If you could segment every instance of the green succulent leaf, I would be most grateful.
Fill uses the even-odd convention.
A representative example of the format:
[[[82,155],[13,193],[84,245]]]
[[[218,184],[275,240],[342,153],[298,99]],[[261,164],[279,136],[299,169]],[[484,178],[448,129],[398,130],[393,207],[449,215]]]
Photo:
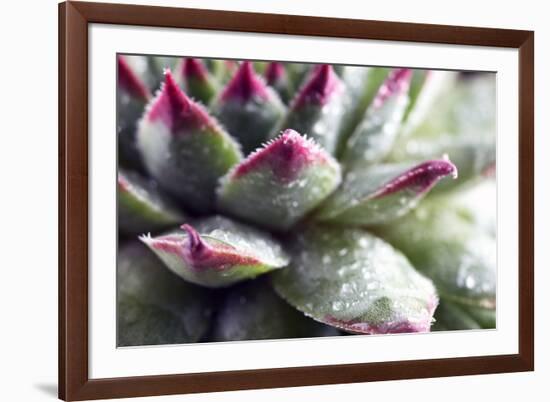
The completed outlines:
[[[400,131],[400,139],[408,137],[413,132],[417,129],[418,125],[427,120],[434,118],[432,111],[438,105],[434,105],[436,101],[441,101],[439,98],[445,94],[444,90],[449,89],[457,73],[445,71],[429,70],[414,70],[409,91],[410,102],[403,118],[403,126]]]
[[[292,101],[287,114],[282,120],[272,135],[274,137],[283,129],[291,128],[312,138],[331,154],[335,153],[338,142],[338,136],[346,108],[349,101],[346,93],[346,89],[343,83],[333,70],[331,65],[324,64],[316,67],[308,77],[306,81]]]
[[[179,231],[155,237],[145,235],[140,238],[173,272],[190,282],[211,288],[224,287],[288,265],[288,258],[279,243],[268,234],[249,226],[220,217],[214,217],[197,221],[194,227],[188,224],[182,226],[183,231]]]
[[[151,89],[157,90],[161,85],[163,81],[163,75],[167,70],[171,71],[175,71],[181,58],[175,57],[168,57],[150,56],[146,56],[146,66],[145,79]]]
[[[138,234],[148,231],[152,232],[172,226],[184,220],[184,215],[168,200],[159,192],[155,182],[144,178],[133,172],[126,172],[121,170],[118,174],[118,216],[119,230],[127,234]]]
[[[350,101],[344,115],[340,129],[339,140],[337,155],[341,155],[344,150],[346,142],[362,120],[368,107],[371,103],[380,87],[386,78],[391,69],[378,67],[374,68],[359,66],[344,66],[341,77],[346,86]]]
[[[482,329],[496,329],[496,308],[486,308],[468,305],[463,305],[463,309],[475,319]]]
[[[481,329],[479,323],[458,305],[454,303],[442,300],[441,300],[437,309],[434,315],[435,322],[432,328],[435,331],[464,330],[477,329]]]
[[[351,169],[360,166],[372,165],[384,159],[390,152],[398,135],[409,100],[408,91],[413,70],[407,69],[395,69],[389,75],[379,89],[376,96],[368,108],[362,121],[351,135],[346,144],[343,154],[343,163],[346,168]]]
[[[227,82],[231,78],[238,67],[238,62],[231,60],[209,59],[204,59],[206,66],[217,81],[223,84]]]
[[[117,55],[118,237],[121,242],[140,233],[140,242],[125,244],[119,249],[117,291],[117,342],[119,346],[341,335],[347,333],[374,334],[496,328],[496,206],[494,173],[496,160],[496,75],[403,68],[358,67],[339,65],[127,55]]]
[[[363,230],[355,229],[331,229],[319,227],[309,229],[292,240],[292,262],[288,267],[273,275],[275,290],[294,307],[316,320],[350,332],[368,334],[429,331],[433,314],[438,302],[436,292],[432,282],[417,272],[403,255],[387,243]]]
[[[414,211],[397,221],[379,228],[376,232],[386,239],[406,255],[416,268],[434,281],[442,298],[462,304],[488,308],[494,308],[496,287],[496,247],[495,238],[472,223],[472,214],[449,198],[435,197],[425,201]]]
[[[425,161],[416,165],[390,164],[379,164],[368,168],[350,172],[346,175],[340,189],[331,196],[322,206],[317,214],[316,219],[342,225],[361,226],[375,224],[386,223],[404,215],[414,208],[425,195],[444,177],[450,175],[456,178],[457,174],[456,167],[447,159]]]
[[[270,62],[267,66],[264,73],[267,84],[273,88],[279,95],[282,101],[287,105],[291,98],[292,89],[290,81],[284,64],[279,62]]]
[[[276,139],[251,155],[229,172],[222,180],[218,190],[219,204],[221,210],[242,219],[276,230],[287,230],[322,202],[340,184],[341,174],[339,165],[331,156],[312,141],[289,129]]]
[[[447,143],[443,141],[438,144],[444,151],[455,163],[461,174],[457,181],[444,180],[437,189],[439,191],[445,191],[459,187],[469,183],[470,184],[480,180],[494,170],[496,162],[496,142],[492,137],[487,139],[474,141],[470,140],[460,141],[455,141],[451,144]]]
[[[403,117],[403,121],[406,121],[408,116],[415,106],[415,104],[418,99],[419,95],[422,91],[429,78],[431,71],[427,70],[412,70],[412,75],[409,89],[408,93],[409,97],[409,102]]]
[[[259,73],[260,75],[264,75],[266,70],[269,63],[265,61],[254,61],[253,60],[252,65],[255,71]]]
[[[413,134],[414,138],[434,139],[440,136],[481,137],[494,138],[496,133],[496,99],[495,95],[496,89],[496,80],[494,75],[484,75],[478,78],[465,79],[454,73],[454,82],[447,85],[446,91],[440,92],[423,122],[417,127]]]
[[[208,105],[218,91],[218,83],[205,66],[200,59],[192,58],[185,58],[182,62],[180,70],[183,87],[186,93],[190,96],[206,105]]]
[[[271,339],[298,338],[339,335],[339,331],[332,327],[321,324],[304,315],[289,305],[274,292],[269,283],[262,278],[257,280],[233,287],[225,299],[221,308],[217,315],[213,338],[217,341],[229,341]]]
[[[212,298],[208,290],[195,286],[184,281],[166,269],[158,258],[139,242],[132,242],[119,249],[117,269],[117,342],[118,346],[134,346],[164,344],[172,344],[196,342],[205,334],[209,326],[213,309],[211,303]]]
[[[404,154],[397,160],[415,160],[431,158],[445,154],[452,160],[460,174],[456,180],[452,180],[448,178],[443,179],[437,187],[436,191],[447,191],[456,189],[465,185],[475,183],[481,179],[494,168],[496,161],[496,144],[493,138],[474,138],[468,137],[458,138],[447,136],[441,138],[430,140],[412,140],[408,142],[406,154]]]
[[[301,86],[307,78],[308,74],[310,73],[313,68],[313,64],[299,63],[294,63],[286,62],[285,67],[289,78],[290,84],[293,90],[295,90]]]
[[[492,329],[496,328],[496,313],[495,309],[489,309],[459,304],[444,300],[441,300],[439,305],[434,315],[435,319],[433,330],[442,331],[452,330],[483,329]]]
[[[445,91],[439,91],[439,96],[435,96],[428,113],[424,113],[425,119],[411,131],[409,135],[404,136],[394,148],[390,157],[391,161],[402,161],[432,158],[438,155],[447,154],[454,162],[460,173],[459,179],[455,181],[444,179],[435,191],[445,191],[460,187],[464,184],[478,181],[481,177],[494,168],[496,159],[496,132],[495,77],[486,75],[481,78],[470,78],[466,79],[455,73],[439,73]]]
[[[149,105],[146,112],[139,125],[137,137],[138,147],[142,154],[146,168],[162,187],[175,196],[187,207],[199,212],[206,212],[213,209],[217,180],[242,158],[239,146],[207,112],[201,105],[191,100],[181,91],[169,71],[165,75],[166,81],[158,95]]]
[[[117,83],[117,130],[118,152],[121,165],[135,169],[142,170],[143,166],[141,156],[136,147],[136,122],[142,114],[146,104],[148,103],[151,97],[151,93],[146,85],[132,67],[125,56],[121,55],[117,57],[117,74],[118,78]]]
[[[284,105],[275,91],[267,86],[261,77],[256,74],[251,62],[245,61],[241,65],[236,73],[223,90],[212,106],[212,111],[232,136],[238,140],[246,154],[252,151],[266,141],[278,122],[283,116],[286,110]]]
[[[496,181],[493,179],[485,179],[474,185],[452,194],[453,202],[463,207],[462,215],[468,219],[473,225],[496,239],[497,215],[497,195]],[[485,202],[480,202],[481,199]]]

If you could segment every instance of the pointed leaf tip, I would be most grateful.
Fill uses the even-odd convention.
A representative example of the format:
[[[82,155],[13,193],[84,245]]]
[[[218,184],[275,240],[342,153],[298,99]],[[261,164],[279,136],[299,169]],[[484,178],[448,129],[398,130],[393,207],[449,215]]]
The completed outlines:
[[[157,95],[147,107],[145,115],[140,121],[137,133],[137,146],[143,157],[144,164],[150,174],[166,190],[179,199],[182,204],[196,211],[206,212],[213,206],[215,189],[219,178],[225,174],[242,156],[238,143],[222,128],[214,117],[210,116],[202,105],[190,99],[177,85],[171,72],[166,70],[165,81]]]
[[[132,96],[137,98],[144,102],[148,101],[151,96],[150,91],[137,75],[133,71],[123,56],[119,55],[117,58],[117,63],[118,71],[117,69],[118,81],[121,88]]]
[[[365,112],[361,122],[355,129],[345,143],[342,156],[343,164],[350,170],[356,167],[362,168],[367,165],[373,165],[383,160],[391,152],[402,126],[402,121],[409,103],[409,88],[412,76],[412,69],[396,69],[391,71],[389,75],[382,84],[372,102]]]
[[[206,246],[204,242],[202,240],[199,234],[191,225],[187,224],[182,224],[181,227],[187,234],[189,238],[190,245],[190,249],[192,250],[196,250],[204,248]]]
[[[246,159],[233,171],[232,178],[236,179],[247,174],[252,171],[263,166],[267,166],[272,170],[274,177],[284,181],[290,181],[294,179],[306,165],[314,161],[321,162],[329,162],[329,156],[310,139],[308,139],[292,129],[286,129],[280,136],[266,144],[264,148],[260,149],[253,153]]]
[[[273,85],[276,83],[286,74],[285,69],[283,64],[279,62],[273,62],[269,63],[266,69],[265,74],[266,80],[269,85]]]
[[[156,98],[148,112],[149,121],[161,120],[168,126],[172,128],[177,118],[189,109],[191,101],[179,88],[174,79],[170,70],[167,68],[164,72],[164,83],[157,98]]]
[[[260,77],[255,73],[253,65],[250,61],[244,61],[223,91],[221,95],[221,100],[226,101],[232,99],[237,99],[243,102],[245,102],[254,97],[258,97],[266,100],[269,96],[266,85]]]
[[[185,58],[182,63],[179,72],[183,86],[183,88],[189,97],[201,102],[201,103],[207,106],[218,92],[218,82],[209,72],[201,59],[193,58]]]
[[[274,131],[276,125],[284,115],[286,108],[273,88],[267,86],[262,77],[255,73],[251,62],[246,61],[241,64],[240,68],[210,108],[231,135],[239,141],[245,154],[251,152],[268,139],[270,134]]]
[[[222,242],[213,242],[212,245],[208,244],[198,232],[195,228],[188,224],[185,224],[180,227],[187,233],[187,241],[184,245],[183,250],[189,264],[198,269],[208,269],[213,267],[217,269],[224,269],[224,267],[235,265],[254,265],[258,264],[258,259],[240,252],[236,248]]]
[[[209,287],[223,287],[247,279],[253,278],[268,271],[284,267],[288,263],[288,259],[281,247],[270,235],[248,226],[234,222],[222,217],[217,216],[210,218],[196,221],[194,225],[185,224],[181,226],[183,232],[178,231],[152,238],[148,235],[139,237],[166,265],[172,271],[190,282]]]
[[[404,215],[416,207],[423,197],[443,178],[450,175],[456,177],[458,168],[446,158],[438,160],[431,160],[414,165],[390,164],[380,164],[364,169],[348,172],[339,191],[334,193],[323,205],[318,212],[317,218],[322,221],[329,221],[337,224],[358,226],[387,223]]]
[[[373,102],[375,107],[380,107],[389,98],[393,95],[397,95],[406,92],[409,88],[413,74],[413,70],[406,68],[400,68],[392,71],[384,83],[380,88]]]
[[[203,81],[207,79],[208,75],[206,68],[202,62],[198,59],[194,58],[184,58],[182,65],[182,75],[187,78],[195,78]]]
[[[290,79],[290,75],[286,67],[283,63],[279,62],[272,62],[268,64],[264,73],[267,83],[270,86],[278,93],[282,101],[287,105],[294,91],[293,85]]]
[[[338,163],[312,140],[302,136],[294,130],[288,129],[278,137],[250,155],[224,177],[218,190],[219,206],[227,212],[244,219],[273,229],[284,230],[289,228],[331,194],[341,181],[341,171]]]
[[[455,180],[458,176],[458,172],[456,167],[449,159],[444,157],[443,159],[426,161],[412,168],[389,181],[372,196],[374,198],[379,198],[408,188],[418,195],[428,191],[441,179],[449,175]]]
[[[292,128],[302,133],[306,133],[328,152],[334,154],[338,140],[338,136],[343,119],[344,112],[348,106],[349,100],[344,84],[336,74],[331,65],[317,65],[309,74],[304,84],[292,100],[287,115],[278,125],[278,129],[273,131],[272,137],[276,136],[281,129]]]
[[[154,100],[149,109],[147,115],[150,122],[162,121],[171,131],[176,131],[182,128],[187,129],[193,129],[205,126],[215,126],[216,122],[206,111],[201,105],[191,100],[180,88],[176,82],[170,70],[166,69],[164,73],[165,80],[160,92]]]
[[[323,64],[316,67],[313,71],[306,84],[302,87],[297,96],[293,106],[295,108],[299,108],[305,105],[312,103],[323,105],[329,102],[334,94],[342,90],[343,85],[331,65],[327,64]]]

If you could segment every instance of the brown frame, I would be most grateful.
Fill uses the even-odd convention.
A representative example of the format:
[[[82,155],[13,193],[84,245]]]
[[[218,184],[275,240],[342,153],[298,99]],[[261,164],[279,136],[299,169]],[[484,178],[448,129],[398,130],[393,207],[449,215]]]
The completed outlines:
[[[534,32],[527,31],[374,21],[204,10],[148,6],[74,2],[59,4],[59,398],[66,400],[76,400],[283,387],[494,373],[534,370],[534,76]],[[88,82],[88,27],[89,23],[100,23],[301,35],[486,46],[516,48],[519,52],[519,228],[519,354],[510,355],[320,366],[102,379],[88,379]]]

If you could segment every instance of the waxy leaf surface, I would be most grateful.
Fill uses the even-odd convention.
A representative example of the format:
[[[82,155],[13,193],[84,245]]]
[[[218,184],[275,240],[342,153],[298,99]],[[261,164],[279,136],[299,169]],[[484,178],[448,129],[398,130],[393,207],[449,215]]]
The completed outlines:
[[[127,56],[118,55],[117,60],[117,130],[118,152],[120,164],[123,166],[141,170],[143,169],[143,163],[139,152],[136,146],[136,123],[143,113],[145,107],[151,98],[151,94],[147,86],[132,67]]]
[[[428,119],[438,119],[438,116],[434,112],[438,107],[435,102],[441,102],[441,98],[452,85],[456,76],[455,72],[432,70],[413,70],[413,74],[409,91],[409,98],[410,100],[403,118],[402,127],[399,134],[400,140],[407,137],[417,129],[419,124],[421,124]]]
[[[269,283],[261,278],[232,288],[223,303],[223,307],[218,311],[214,333],[214,340],[223,341],[298,338],[324,336],[334,336],[339,335],[339,331],[332,327],[321,324],[304,315],[289,305],[274,292]]]
[[[340,130],[338,142],[337,155],[341,155],[344,150],[346,142],[354,131],[364,118],[366,110],[371,103],[380,87],[391,70],[387,68],[372,68],[360,66],[344,66],[341,77],[346,87],[349,99],[349,103],[346,108]]]
[[[246,61],[239,68],[232,79],[228,83],[212,106],[212,110],[219,120],[232,136],[238,140],[242,147],[245,154],[249,153],[266,141],[285,112],[285,108],[277,93],[266,85],[262,78],[255,73],[251,62]]]
[[[180,70],[182,82],[186,93],[190,96],[206,105],[213,99],[219,88],[217,82],[204,65],[201,60],[193,58],[185,58],[182,62]]]
[[[416,160],[437,157],[443,155],[447,155],[454,163],[459,173],[458,177],[455,181],[450,177],[443,179],[434,191],[447,191],[459,188],[466,184],[470,184],[480,180],[488,172],[495,167],[496,159],[496,144],[494,140],[490,138],[472,138],[468,137],[462,138],[444,137],[439,139],[429,140],[412,140],[408,142],[406,154],[402,154],[396,159],[403,160]]]
[[[345,176],[342,186],[324,203],[317,215],[316,219],[342,225],[361,226],[388,222],[404,215],[416,206],[421,199],[444,177],[450,175],[457,176],[456,168],[449,160],[442,159],[427,161],[413,166],[400,164],[379,164],[368,168],[350,172]]]
[[[223,84],[227,82],[232,76],[238,67],[238,62],[233,60],[209,59],[204,59],[205,64],[211,73],[217,81]]]
[[[117,275],[117,327],[117,346],[131,346],[191,343],[197,342],[206,332],[209,326],[213,309],[211,303],[212,298],[208,290],[191,284],[181,279],[166,269],[160,260],[140,242],[134,242],[121,247],[118,254]]]
[[[182,226],[183,230],[155,237],[142,236],[141,240],[174,272],[189,282],[212,288],[227,286],[246,279],[250,279],[267,272],[284,267],[288,264],[288,258],[280,244],[268,234],[249,226],[220,217],[213,217],[195,222],[193,226],[186,224]]]
[[[353,229],[344,229],[340,230],[319,227],[309,229],[291,241],[292,253],[292,262],[288,267],[273,275],[273,279],[276,291],[294,307],[316,320],[350,332],[370,334],[408,332],[429,332],[433,313],[439,300],[432,282],[417,272],[403,255],[387,243],[363,230]]]
[[[340,184],[341,174],[339,164],[327,153],[310,140],[292,130],[286,130],[283,134],[251,155],[229,172],[222,180],[218,190],[219,204],[221,210],[244,220],[277,230],[287,230],[318,205]]]
[[[264,75],[268,85],[275,89],[279,95],[282,101],[286,104],[290,101],[291,97],[291,93],[292,89],[289,77],[284,63],[278,62],[272,62],[267,65]]]
[[[174,226],[184,220],[184,215],[168,200],[159,191],[154,181],[146,179],[133,172],[118,171],[118,216],[119,230],[127,234],[138,234],[148,231],[152,232],[172,226]]]
[[[207,212],[214,206],[215,190],[219,178],[241,159],[241,152],[239,146],[207,112],[204,108],[187,97],[179,88],[172,77],[171,72],[165,74],[166,81],[156,98],[152,101],[139,125],[138,134],[138,147],[142,153],[146,168],[162,187],[178,198],[186,206],[198,212]]]
[[[343,163],[349,170],[357,165],[362,166],[371,165],[382,160],[388,155],[392,148],[399,132],[404,114],[409,101],[408,92],[413,70],[407,69],[396,69],[391,72],[379,89],[376,96],[368,108],[362,121],[347,141],[343,155]]]
[[[320,65],[315,67],[290,104],[288,112],[271,136],[275,137],[282,130],[289,128],[304,134],[313,139],[331,154],[335,153],[338,145],[338,137],[345,110],[348,105],[348,98],[346,94],[346,89],[343,83],[333,70],[331,65]]]
[[[451,330],[478,329],[492,329],[496,328],[496,310],[460,304],[444,300],[441,300],[434,316],[436,320],[432,330],[444,331]]]
[[[442,298],[459,303],[488,308],[494,308],[496,287],[496,243],[494,237],[474,225],[470,213],[447,198],[440,196],[425,201],[409,214],[399,220],[375,230],[406,255],[416,268],[434,281]]]

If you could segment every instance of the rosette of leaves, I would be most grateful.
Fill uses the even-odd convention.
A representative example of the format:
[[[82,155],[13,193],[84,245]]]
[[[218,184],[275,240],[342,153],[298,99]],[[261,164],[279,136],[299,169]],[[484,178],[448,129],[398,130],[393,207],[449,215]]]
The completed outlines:
[[[475,204],[495,196],[494,190],[486,191],[494,166],[494,75],[468,77],[455,73],[395,68],[355,67],[274,62],[227,61],[186,57],[166,59],[141,56],[119,56],[118,84],[119,170],[118,190],[119,242],[118,303],[119,345],[192,342],[414,332],[426,332],[432,329],[463,329],[495,327],[495,236],[492,203],[486,215]],[[167,67],[159,78],[159,63]]]

